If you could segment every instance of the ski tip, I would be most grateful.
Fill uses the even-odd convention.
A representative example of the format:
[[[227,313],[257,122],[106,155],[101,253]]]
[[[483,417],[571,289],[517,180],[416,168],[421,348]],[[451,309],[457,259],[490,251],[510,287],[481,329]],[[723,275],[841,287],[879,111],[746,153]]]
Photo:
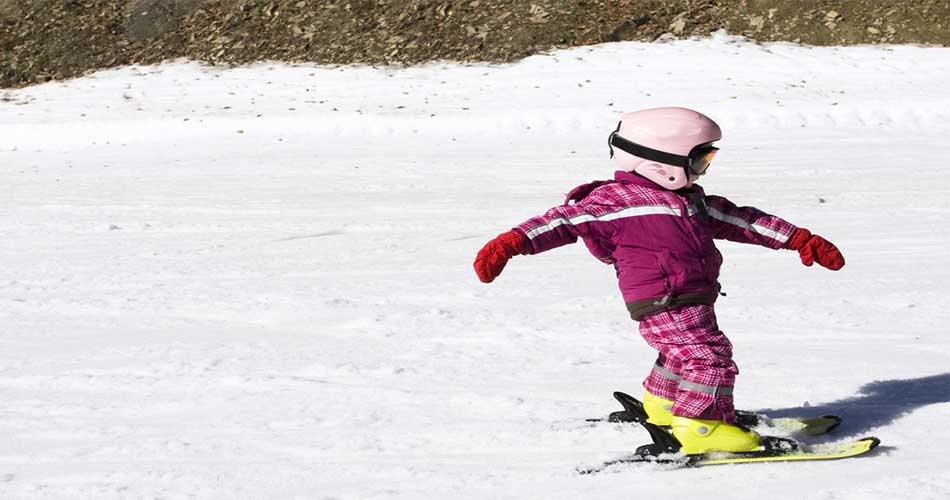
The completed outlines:
[[[877,447],[880,443],[881,442],[879,438],[875,437],[871,436],[873,437],[867,437],[861,440],[869,442],[869,445],[868,450],[871,450]]]

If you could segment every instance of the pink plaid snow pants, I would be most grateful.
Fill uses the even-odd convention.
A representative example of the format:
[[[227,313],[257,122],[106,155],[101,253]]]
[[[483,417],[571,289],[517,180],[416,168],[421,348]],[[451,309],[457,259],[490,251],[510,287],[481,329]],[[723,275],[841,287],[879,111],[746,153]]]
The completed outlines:
[[[659,351],[658,360],[643,385],[653,395],[674,401],[673,415],[712,420],[722,420],[728,423],[735,423],[735,418],[732,393],[738,369],[732,358],[732,344],[718,327],[713,306],[696,304],[681,306],[647,315],[640,320],[640,333],[648,344]]]

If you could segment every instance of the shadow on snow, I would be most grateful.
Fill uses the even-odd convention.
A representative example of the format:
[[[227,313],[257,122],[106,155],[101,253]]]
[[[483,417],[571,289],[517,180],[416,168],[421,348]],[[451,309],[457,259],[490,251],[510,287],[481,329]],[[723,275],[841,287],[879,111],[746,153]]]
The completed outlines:
[[[871,382],[861,387],[856,396],[815,406],[758,410],[771,417],[781,417],[834,414],[843,417],[843,423],[835,434],[839,438],[843,435],[862,435],[874,428],[887,425],[919,408],[929,405],[950,402],[950,373],[904,380],[888,380]]]

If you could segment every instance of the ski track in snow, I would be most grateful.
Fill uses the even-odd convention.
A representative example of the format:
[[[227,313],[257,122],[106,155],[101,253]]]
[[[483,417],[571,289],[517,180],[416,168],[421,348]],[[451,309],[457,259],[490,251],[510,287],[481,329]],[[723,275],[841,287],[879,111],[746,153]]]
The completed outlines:
[[[652,44],[622,43],[560,51],[503,66],[438,63],[415,68],[320,67],[266,64],[230,69],[180,62],[107,71],[66,82],[0,92],[0,259],[0,499],[158,498],[287,498],[343,499],[705,497],[718,490],[738,499],[943,499],[950,496],[946,421],[950,418],[949,323],[944,286],[950,279],[950,184],[943,172],[950,121],[950,49],[907,46],[814,48],[788,44],[757,44],[720,34],[709,39]],[[584,423],[619,408],[609,395],[616,389],[636,394],[656,355],[640,339],[621,302],[613,273],[575,245],[510,263],[503,276],[489,287],[478,282],[470,267],[476,251],[489,238],[558,203],[577,184],[613,174],[604,140],[623,111],[662,105],[694,106],[720,121],[726,135],[717,162],[703,183],[708,191],[773,212],[836,242],[849,262],[840,274],[801,266],[795,254],[722,243],[724,298],[716,309],[741,366],[736,405],[776,415],[838,412],[846,422],[829,440],[878,435],[884,445],[870,456],[838,462],[754,465],[671,471],[648,467],[623,467],[595,476],[579,476],[573,469],[617,457],[649,439],[640,428]]]

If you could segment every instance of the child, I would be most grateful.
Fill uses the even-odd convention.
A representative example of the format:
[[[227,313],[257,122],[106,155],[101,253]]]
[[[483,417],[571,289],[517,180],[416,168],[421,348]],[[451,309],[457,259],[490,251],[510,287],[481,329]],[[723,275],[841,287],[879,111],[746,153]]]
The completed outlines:
[[[660,354],[645,383],[644,405],[651,423],[671,427],[672,434],[681,442],[685,453],[754,451],[760,447],[759,435],[734,423],[733,388],[738,370],[732,358],[732,344],[718,328],[713,306],[719,294],[718,276],[722,258],[714,243],[714,238],[798,251],[805,266],[815,263],[835,271],[844,266],[844,258],[835,246],[819,236],[752,207],[738,207],[724,197],[705,194],[694,182],[705,173],[718,149],[712,144],[721,139],[721,128],[707,116],[685,108],[666,107],[627,113],[609,139],[612,157],[620,167],[612,181],[597,181],[572,189],[564,203],[489,241],[479,252],[473,265],[481,282],[492,283],[512,256],[535,254],[574,242],[580,237],[594,256],[615,267],[622,294],[632,318],[640,322],[640,334]]]

